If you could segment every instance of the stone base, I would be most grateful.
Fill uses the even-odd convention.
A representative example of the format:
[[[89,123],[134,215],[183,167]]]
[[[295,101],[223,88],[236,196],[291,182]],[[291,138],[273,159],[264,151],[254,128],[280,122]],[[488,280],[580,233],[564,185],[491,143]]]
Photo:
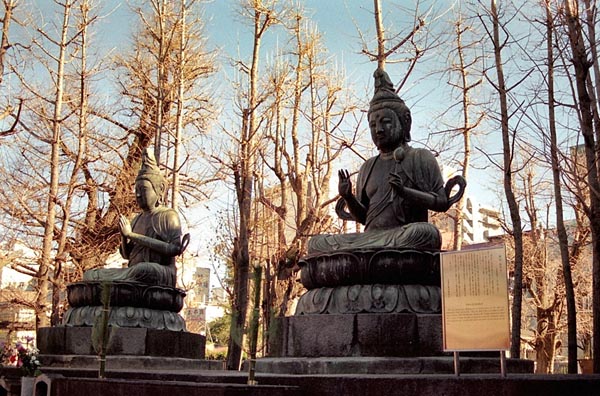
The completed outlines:
[[[177,312],[139,307],[119,306],[109,307],[109,316],[108,323],[110,326],[127,327],[140,327],[152,329],[179,331],[186,331],[185,321]],[[103,306],[83,306],[68,309],[63,319],[63,325],[68,326],[94,326],[98,321],[103,309]]]
[[[299,375],[256,373],[257,386],[247,386],[248,373],[229,370],[215,370],[209,371],[176,369],[168,371],[138,370],[116,370],[107,372],[107,379],[100,380],[89,378],[96,376],[96,372],[69,369],[52,369],[48,368],[38,379],[38,383],[46,377],[51,380],[63,377],[69,385],[68,390],[49,382],[42,388],[48,392],[36,394],[50,396],[89,394],[96,396],[133,395],[158,396],[168,395],[187,396],[202,396],[211,395],[206,385],[211,384],[219,386],[239,384],[245,386],[241,393],[232,393],[233,387],[222,388],[217,395],[257,395],[266,386],[273,385],[299,388],[299,394],[314,396],[404,396],[408,395],[429,396],[479,396],[483,395],[516,396],[562,396],[566,395],[589,396],[597,396],[600,388],[600,375],[571,375],[509,374],[504,378],[499,373],[487,374],[467,374],[457,377],[453,375],[373,374],[328,374]],[[77,384],[81,379],[90,385],[82,388]],[[286,389],[284,395],[293,395],[292,389]],[[190,385],[185,388],[179,387],[182,381]],[[153,384],[156,388],[148,389],[145,384]]]
[[[384,374],[454,374],[454,362],[452,357],[421,357],[417,358],[371,357],[354,357],[332,358],[264,358],[256,360],[256,371],[262,373],[277,374],[310,375],[367,374],[371,375]],[[499,352],[497,358],[485,357],[460,357],[460,373],[465,374],[501,374]],[[507,373],[513,373],[525,374],[533,372],[533,361],[521,359],[507,359]]]
[[[176,331],[141,328],[111,327],[107,355],[126,355],[172,357],[195,359],[203,359],[205,355],[205,337],[199,334],[180,331]],[[92,327],[68,327],[59,326],[55,327],[40,328],[37,332],[37,345],[41,354],[60,355],[96,355],[92,345]]]
[[[364,314],[308,315],[275,318],[270,335],[270,357],[359,357],[416,357],[445,355],[442,348],[442,322],[440,314],[420,314],[406,313]]]
[[[90,395],[100,396],[131,395],[161,396],[166,395],[191,396],[299,396],[304,395],[298,386],[276,385],[254,385],[219,383],[203,383],[184,381],[147,380],[118,379],[108,378],[101,379],[93,378],[68,378],[43,375],[35,379],[36,395],[53,396]]]
[[[183,358],[167,357],[145,356],[112,355],[106,357],[106,370],[144,370],[161,371],[184,370],[225,370],[226,366],[225,361],[217,360],[193,359]],[[54,369],[59,369],[61,368],[83,370],[90,369],[99,370],[99,360],[98,356],[92,355],[39,355],[40,362],[46,371],[50,367]]]

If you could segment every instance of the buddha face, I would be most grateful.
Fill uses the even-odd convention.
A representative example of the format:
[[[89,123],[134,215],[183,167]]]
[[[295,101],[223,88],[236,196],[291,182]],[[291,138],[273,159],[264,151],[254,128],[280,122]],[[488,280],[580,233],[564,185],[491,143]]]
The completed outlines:
[[[140,208],[145,211],[155,208],[159,198],[151,182],[144,179],[136,180],[135,189],[136,200]]]
[[[369,125],[373,142],[380,151],[384,153],[391,152],[402,144],[402,127],[397,115],[392,109],[383,108],[372,112],[369,116]]]

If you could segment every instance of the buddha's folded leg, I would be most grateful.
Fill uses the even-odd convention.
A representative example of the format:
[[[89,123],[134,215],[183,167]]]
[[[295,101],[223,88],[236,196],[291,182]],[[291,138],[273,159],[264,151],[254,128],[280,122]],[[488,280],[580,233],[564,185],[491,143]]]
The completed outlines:
[[[308,242],[308,254],[330,253],[341,250],[366,249],[383,249],[381,248],[399,249],[439,250],[441,247],[441,235],[438,229],[434,225],[424,222],[418,222],[409,224],[396,228],[381,230],[372,230],[361,233],[337,234],[326,234],[314,236]]]
[[[84,281],[131,281],[144,283],[152,285],[162,285],[174,287],[176,283],[175,274],[173,268],[156,263],[148,262],[141,262],[131,267],[125,268],[104,268],[89,270],[84,273],[83,278]]]

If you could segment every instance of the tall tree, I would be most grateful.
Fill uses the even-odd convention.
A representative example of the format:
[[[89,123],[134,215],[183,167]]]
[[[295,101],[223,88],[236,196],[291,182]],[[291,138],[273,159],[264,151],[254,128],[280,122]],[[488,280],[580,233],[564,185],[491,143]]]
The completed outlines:
[[[48,35],[46,38],[58,47],[58,54],[55,59],[56,63],[56,72],[55,89],[51,122],[50,149],[49,165],[50,169],[50,178],[42,244],[42,249],[39,261],[39,268],[36,276],[37,280],[36,317],[36,328],[48,326],[49,322],[47,304],[49,293],[49,287],[51,279],[49,275],[53,253],[54,234],[55,230],[59,188],[60,167],[59,156],[61,150],[63,109],[65,82],[65,66],[67,59],[67,52],[70,39],[69,34],[69,21],[74,3],[70,0],[66,0],[63,4],[59,4],[63,7],[63,19],[62,26],[58,40],[51,39]]]
[[[258,209],[262,211],[260,218],[266,228],[255,231],[253,240],[260,240],[253,256],[266,263],[265,326],[268,330],[270,315],[290,315],[292,303],[302,290],[296,276],[299,269],[297,264],[299,257],[306,254],[306,243],[310,235],[331,231],[332,220],[327,207],[333,202],[329,191],[333,162],[340,157],[344,148],[355,140],[357,129],[353,126],[345,133],[346,119],[356,120],[351,116],[357,108],[345,87],[342,72],[331,70],[331,59],[324,48],[320,33],[310,22],[302,9],[293,10],[295,16],[286,25],[291,37],[289,44],[291,48],[278,53],[267,75],[272,88],[265,103],[266,111],[262,114],[265,124],[267,143],[260,146],[260,156],[265,168],[258,186],[258,199],[264,207]],[[275,242],[272,235],[278,235]],[[269,228],[269,220],[274,226]]]
[[[277,1],[253,0],[243,3],[243,14],[251,18],[253,31],[251,58],[249,65],[242,64],[242,69],[247,76],[246,89],[241,99],[241,123],[239,133],[235,139],[237,147],[231,166],[233,173],[238,212],[238,228],[234,243],[232,255],[234,267],[234,293],[232,305],[232,317],[227,359],[227,368],[231,370],[239,370],[241,363],[246,318],[248,307],[249,290],[248,286],[250,261],[249,244],[251,232],[254,177],[256,173],[257,155],[257,147],[261,137],[258,121],[258,107],[262,101],[258,91],[259,79],[260,53],[263,38],[268,29],[281,21],[277,6]]]
[[[455,119],[452,109],[456,108],[459,113],[459,122],[451,121],[448,129],[438,132],[450,135],[449,139],[460,139],[462,144],[456,149],[460,152],[456,160],[461,174],[467,181],[472,159],[472,136],[483,121],[485,112],[481,110],[481,106],[472,98],[484,81],[481,68],[482,56],[478,53],[482,43],[474,25],[469,20],[463,7],[459,6],[455,13],[455,19],[453,23],[453,34],[452,45],[448,60],[448,67],[444,72],[448,77],[448,83],[458,97],[457,101],[450,104],[449,109],[442,114],[445,116],[449,115],[451,120]],[[456,204],[450,215],[453,221],[453,233],[452,249],[458,250],[462,248],[464,233],[464,207],[466,198],[463,196]]]
[[[497,93],[500,106],[500,121],[502,141],[503,160],[502,164],[504,192],[506,197],[511,219],[511,235],[514,239],[515,256],[514,261],[514,281],[512,311],[511,348],[511,357],[520,358],[521,325],[523,274],[523,245],[522,222],[518,203],[514,191],[514,177],[515,171],[514,158],[515,154],[514,145],[514,133],[510,127],[510,115],[508,105],[508,96],[510,89],[516,86],[508,87],[504,73],[504,63],[502,57],[502,52],[506,45],[507,39],[501,37],[501,31],[507,33],[502,20],[495,0],[491,0],[490,7],[487,11],[491,21],[491,29],[484,23],[488,37],[493,48],[494,58],[495,80],[492,84]]]
[[[594,125],[594,113],[596,106],[592,103],[588,86],[589,74],[593,61],[589,58],[585,40],[586,35],[583,28],[579,10],[580,5],[578,0],[565,0],[563,9],[572,56],[572,61],[575,74],[575,83],[577,95],[577,106],[580,124],[580,129],[584,142],[587,176],[587,180],[590,191],[590,202],[587,214],[590,221],[592,240],[593,311],[593,339],[594,373],[600,373],[600,318],[600,183],[598,172],[595,130]]]
[[[573,374],[577,373],[577,319],[575,294],[571,271],[571,260],[569,256],[568,239],[563,213],[564,211],[562,193],[561,169],[559,157],[555,108],[556,101],[555,97],[554,66],[554,18],[550,0],[545,0],[546,18],[545,22],[546,28],[547,70],[548,102],[548,124],[550,135],[550,150],[554,193],[556,216],[556,225],[564,280],[568,321],[567,319],[568,355],[568,371]]]

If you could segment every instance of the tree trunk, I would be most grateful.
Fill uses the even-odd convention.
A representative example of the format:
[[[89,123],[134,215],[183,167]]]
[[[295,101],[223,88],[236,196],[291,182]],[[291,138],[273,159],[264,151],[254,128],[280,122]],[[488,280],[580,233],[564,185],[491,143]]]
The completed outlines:
[[[579,1],[566,1],[564,10],[567,23],[569,39],[572,55],[572,60],[575,71],[575,79],[578,97],[577,104],[580,117],[580,127],[584,142],[587,173],[587,179],[590,191],[590,210],[588,214],[592,236],[592,266],[593,288],[593,339],[594,373],[600,373],[600,194],[600,184],[598,176],[593,119],[592,105],[589,93],[587,89],[587,81],[589,70],[593,63],[588,59],[584,39],[584,34],[579,17]]]
[[[171,198],[170,206],[177,211],[178,208],[178,199],[180,187],[179,176],[179,163],[181,139],[183,125],[185,94],[185,79],[186,53],[185,48],[187,23],[186,18],[186,14],[185,1],[182,0],[181,4],[180,17],[181,29],[179,47],[179,60],[177,82],[177,99],[176,122],[176,126],[173,145],[174,151],[172,163],[172,175]]]
[[[15,0],[4,0],[4,15],[2,21],[2,31],[0,41],[0,84],[2,83],[4,75],[4,68],[5,56],[7,51],[9,47],[9,43],[8,39],[13,12],[16,6]]]
[[[250,262],[249,251],[249,245],[251,221],[251,212],[253,197],[254,174],[256,170],[256,146],[258,141],[256,123],[256,111],[259,58],[262,36],[272,22],[269,14],[258,2],[253,6],[254,16],[254,30],[252,60],[249,75],[248,107],[242,111],[242,128],[239,142],[240,148],[237,169],[235,170],[236,192],[239,210],[239,227],[235,251],[234,263],[235,267],[234,276],[234,308],[227,359],[227,368],[231,370],[239,370],[241,364],[245,325],[248,306],[248,275]]]
[[[506,87],[501,54],[502,46],[500,35],[501,28],[496,5],[496,0],[491,0],[491,14],[493,26],[493,42],[495,58],[495,66],[497,74],[497,83],[501,112],[501,129],[503,146],[504,188],[512,223],[512,235],[514,239],[515,247],[514,278],[512,313],[511,358],[520,358],[521,321],[522,303],[523,250],[523,244],[521,218],[513,189],[514,183],[512,165],[513,152],[510,138],[508,104],[507,97],[508,91]]]
[[[461,94],[462,116],[463,124],[461,128],[461,132],[463,140],[463,150],[462,167],[461,172],[464,179],[468,181],[468,174],[471,157],[471,130],[475,127],[470,123],[471,113],[471,106],[470,91],[480,84],[481,80],[472,84],[468,79],[468,74],[462,35],[467,28],[463,28],[462,20],[459,20],[456,24],[456,45],[459,61],[460,84]],[[465,197],[462,197],[457,203],[455,207],[456,213],[455,217],[453,250],[461,250],[463,243],[463,221],[464,215]]]
[[[554,303],[549,308],[538,307],[536,315],[537,320],[535,352],[536,350],[536,366],[535,373],[544,374],[549,374],[553,372],[554,360],[555,360],[557,340],[559,333],[558,329],[559,313],[561,302],[555,299]]]
[[[548,67],[547,75],[548,87],[548,113],[549,121],[551,160],[556,213],[556,223],[565,289],[567,312],[568,364],[568,373],[577,374],[577,326],[575,293],[572,279],[571,268],[569,253],[568,238],[563,216],[563,202],[561,188],[562,186],[560,174],[561,172],[558,152],[555,110],[554,83],[554,67],[553,36],[554,30],[552,13],[549,0],[546,0],[547,57]]]
[[[59,44],[59,55],[57,59],[56,86],[53,118],[52,119],[52,132],[50,161],[50,183],[47,207],[46,220],[44,231],[42,252],[39,263],[39,269],[36,277],[38,281],[36,301],[36,329],[47,326],[49,322],[46,311],[50,280],[49,273],[52,256],[56,218],[56,206],[58,199],[59,176],[60,168],[59,159],[61,140],[61,128],[65,66],[65,60],[67,48],[67,40],[68,26],[71,9],[71,1],[67,0],[63,5],[64,9],[61,37]]]
[[[382,19],[380,0],[374,0],[374,11],[375,23],[377,35],[377,67],[380,69],[385,69],[385,64],[386,60],[385,53],[385,34]]]

